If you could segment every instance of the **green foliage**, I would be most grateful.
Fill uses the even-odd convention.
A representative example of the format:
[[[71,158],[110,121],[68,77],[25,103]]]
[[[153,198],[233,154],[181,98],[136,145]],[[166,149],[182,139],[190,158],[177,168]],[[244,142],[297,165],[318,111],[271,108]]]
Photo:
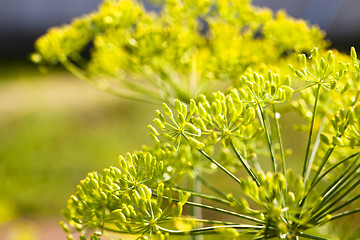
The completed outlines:
[[[152,147],[143,146],[142,151],[119,158],[119,167],[105,168],[102,173],[91,172],[78,186],[76,194],[71,197],[64,212],[67,223],[61,224],[70,239],[74,239],[72,230],[81,233],[80,239],[86,239],[85,235],[91,235],[90,239],[98,239],[106,232],[135,235],[139,239],[168,239],[176,235],[218,235],[225,239],[327,239],[315,235],[311,230],[340,218],[359,212],[359,195],[355,190],[360,185],[359,160],[360,124],[359,89],[360,71],[356,51],[352,48],[349,56],[332,51],[325,51],[326,44],[320,31],[300,20],[293,20],[281,11],[274,17],[269,10],[252,7],[248,1],[191,1],[169,0],[164,2],[159,13],[146,12],[136,1],[105,1],[98,12],[83,17],[61,28],[55,28],[38,40],[36,47],[38,52],[32,56],[35,61],[60,62],[76,74],[115,94],[139,99],[163,101],[162,111],[157,110],[153,125],[148,125],[150,137],[157,143]],[[286,165],[294,159],[284,147],[290,143],[298,144],[302,131],[307,134],[303,159],[300,169],[291,170]],[[296,125],[298,136],[285,136],[282,131],[291,112],[297,112],[303,119],[302,125]],[[232,189],[214,186],[205,179],[205,175],[216,177],[222,173],[235,183]],[[94,43],[90,60],[80,59],[81,51],[91,39]],[[204,218],[195,212],[198,208],[215,213]],[[209,189],[210,193],[199,190],[199,184]],[[82,40],[72,44],[76,36],[83,36]],[[220,86],[222,91],[211,91]],[[117,83],[126,88],[119,89]],[[128,94],[128,90],[137,95]]]
[[[265,75],[250,70],[240,78],[242,88],[234,88],[227,94],[217,92],[208,97],[200,95],[197,101],[191,99],[189,105],[175,99],[173,110],[164,102],[163,113],[157,110],[157,116],[154,120],[156,127],[149,125],[150,134],[157,143],[153,148],[144,147],[142,151],[119,159],[120,168],[111,167],[104,170],[102,174],[92,173],[79,185],[76,195],[72,196],[64,213],[69,224],[79,231],[98,229],[94,234],[101,235],[105,231],[138,235],[139,239],[165,239],[173,235],[219,234],[228,239],[260,239],[264,238],[297,239],[301,237],[311,239],[325,239],[304,232],[334,220],[360,211],[358,207],[346,209],[360,198],[355,190],[360,183],[358,142],[360,109],[358,104],[359,82],[358,60],[354,59],[347,64],[337,60],[331,51],[324,55],[313,49],[311,59],[299,54],[300,69],[294,71],[294,77],[284,77],[269,70]],[[292,156],[286,156],[283,144],[280,122],[281,116],[275,106],[290,106],[292,93],[302,93],[287,111],[298,111],[307,121],[304,127],[309,135],[301,174],[286,168],[286,163]],[[215,219],[194,218],[188,229],[181,229],[179,222],[190,221],[182,214],[184,206],[203,209],[233,216],[236,220],[226,221]],[[217,171],[222,171],[239,186],[231,192],[226,192],[201,180],[204,172],[212,174]],[[183,186],[179,181],[183,178],[197,179],[212,190],[214,194],[205,194]],[[240,169],[245,169],[248,178],[240,178],[236,175]],[[299,106],[301,100],[311,109],[310,114]],[[199,201],[190,200],[189,195],[203,199]],[[293,89],[291,82],[296,82],[301,86]],[[327,108],[328,101],[335,101]]]
[[[72,72],[94,84],[98,87],[117,95],[140,100],[172,103],[174,97],[186,102],[202,93],[208,95],[220,87],[224,89],[249,67],[257,68],[264,64],[281,68],[287,67],[287,59],[296,57],[298,52],[310,53],[314,45],[322,49],[328,44],[323,39],[324,35],[317,27],[308,25],[305,21],[292,19],[285,12],[273,13],[268,9],[251,6],[248,1],[235,1],[229,0],[215,1],[211,0],[191,1],[174,0],[164,1],[158,13],[146,11],[142,5],[134,0],[105,0],[98,11],[74,20],[71,24],[53,28],[36,42],[36,52],[32,57],[34,62],[54,64],[60,62]],[[91,42],[90,59],[83,57],[83,51]]]

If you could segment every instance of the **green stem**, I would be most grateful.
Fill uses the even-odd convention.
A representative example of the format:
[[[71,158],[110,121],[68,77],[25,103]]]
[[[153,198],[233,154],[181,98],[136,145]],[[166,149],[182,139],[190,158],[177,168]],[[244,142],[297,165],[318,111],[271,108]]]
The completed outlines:
[[[188,192],[193,196],[195,196],[211,200],[224,204],[229,204],[231,203],[227,200],[213,196],[205,194],[198,192],[193,191],[186,189],[184,189],[180,187],[172,187],[173,190],[178,191],[184,191]]]
[[[356,161],[354,161],[341,175],[331,183],[321,195],[324,199],[322,200],[324,201],[336,191],[338,191],[342,184],[344,184],[352,175],[354,173],[359,169],[360,165],[356,165],[355,164]],[[351,168],[355,165],[355,168],[351,170]],[[358,159],[359,158],[355,159],[358,160]]]
[[[335,197],[351,183],[360,173],[358,174],[349,181],[348,182],[345,186],[342,186],[358,168],[357,166],[354,170],[345,176],[343,174],[332,183],[321,195],[323,199],[320,203],[312,212],[314,213],[312,217],[309,221],[310,222],[316,221],[316,217],[317,218],[325,212],[330,208],[327,207],[321,211],[319,211]],[[353,166],[351,166],[344,172],[348,172],[348,170]]]
[[[360,198],[360,194],[358,194],[356,195],[347,201],[338,206],[332,210],[327,213],[330,214],[331,214],[350,204],[356,200]]]
[[[308,167],[306,172],[305,175],[305,182],[308,179],[310,172],[312,164],[313,166],[313,163],[317,154],[317,151],[320,144],[320,134],[322,131],[324,127],[324,124],[325,122],[323,118],[321,121],[321,124],[316,137],[313,148],[311,152],[311,153],[308,165],[311,166],[309,167]]]
[[[151,89],[144,87],[147,85],[142,82],[137,82],[133,79],[123,79],[125,80],[121,82],[125,85],[126,85],[127,89],[130,89],[135,92],[143,94],[148,97],[150,97],[159,101],[160,102],[163,100],[157,92],[152,92]]]
[[[332,148],[329,148],[321,163],[320,167],[318,168],[316,173],[312,181],[311,186],[316,185],[317,181],[318,182],[317,178],[318,176],[321,172],[325,164],[334,150],[334,147],[330,147]],[[339,137],[343,136],[343,135],[347,128],[349,123],[348,120],[348,112],[347,115],[347,120],[345,124],[343,132],[342,132],[337,136]],[[358,97],[359,99],[360,92],[359,90],[356,95],[355,99],[351,105],[352,107],[356,104]]]
[[[334,220],[338,218],[339,218],[352,214],[359,212],[360,212],[360,208],[358,208],[348,211],[335,215],[330,218],[330,221]]]
[[[192,192],[190,199],[190,201],[201,203],[201,200],[200,195],[202,194],[198,194],[195,192],[194,191],[196,191],[200,192],[201,190],[201,186],[197,180],[196,177],[190,177],[190,189],[194,190]],[[197,208],[193,206],[190,207],[190,212],[191,216],[195,217],[195,219],[202,219],[202,210],[201,208]],[[202,236],[193,235],[192,238],[194,240],[201,240],[202,238]]]
[[[316,219],[321,219],[325,217],[326,215],[330,214],[335,211],[327,211],[331,208],[338,203],[345,197],[355,188],[360,184],[360,180],[359,180],[344,193],[339,197],[333,201],[330,205],[326,206],[326,208],[315,216],[313,217]],[[358,198],[356,195],[356,198],[353,198],[352,201],[356,200]],[[347,200],[346,204],[347,203],[346,205],[350,203]],[[334,208],[337,210],[338,210],[338,208]]]
[[[308,195],[311,191],[317,184],[323,178],[330,172],[338,166],[350,159],[360,154],[360,152],[357,152],[345,158],[332,166],[325,172],[317,178],[314,178],[312,182],[309,190],[302,200],[301,205],[302,207]],[[337,182],[341,180],[342,177],[344,177],[354,163],[352,163],[335,181],[325,190],[323,194],[325,194],[325,192],[330,190]],[[316,177],[318,175],[317,173]],[[355,161],[358,159],[354,160]]]
[[[199,228],[188,230],[172,230],[168,229],[158,226],[157,227],[160,231],[171,234],[172,235],[186,235],[191,234],[189,235],[198,234],[218,234],[217,230],[225,228],[231,228],[241,230],[256,230],[256,232],[264,229],[264,226],[250,225],[225,225],[223,226],[216,226]]]
[[[82,79],[88,82],[93,85],[99,89],[109,93],[115,96],[130,100],[138,101],[148,103],[154,104],[158,104],[160,102],[155,101],[151,101],[148,97],[136,97],[136,96],[123,93],[118,92],[120,91],[113,90],[116,89],[106,84],[102,84],[99,82],[94,80],[89,77],[80,69],[65,57],[64,58],[60,58],[59,60],[66,69],[80,79]],[[156,99],[158,98],[154,96],[155,100]]]
[[[294,93],[297,92],[299,92],[303,90],[311,87],[317,84],[315,83],[308,85],[295,90],[294,89]]]
[[[236,225],[236,223],[232,222],[218,220],[200,219],[196,219],[196,222],[210,224],[217,225],[217,226],[221,224],[222,225]],[[166,223],[173,222],[174,220],[174,218],[170,217],[168,217],[161,221],[161,224]],[[188,219],[186,217],[184,218],[179,217],[178,219],[187,221]],[[255,225],[258,226],[260,225]]]
[[[358,153],[355,153],[347,157],[335,164],[329,168],[321,175],[314,180],[313,181],[312,183],[309,191],[311,191],[321,179],[322,179],[330,172],[340,165],[344,163],[355,156],[360,154],[360,152],[356,152]],[[318,175],[317,173],[316,177]]]
[[[275,125],[278,139],[278,142],[280,146],[280,157],[282,172],[285,177],[286,175],[285,157],[283,143],[281,135],[280,126],[277,116],[277,114],[275,104],[272,104],[274,116],[275,121]]]
[[[101,227],[105,230],[111,232],[123,234],[129,234],[133,235],[135,234],[139,234],[143,232],[144,232],[144,230],[148,228],[148,226],[144,226],[134,227],[134,225],[131,229],[131,232],[124,231],[120,230],[114,229],[108,226],[103,226],[105,227]],[[130,223],[133,224],[143,224],[139,222],[137,223]],[[113,227],[113,224],[112,225]]]
[[[114,229],[109,227],[103,226],[103,228],[102,226],[103,230],[115,233],[126,234],[128,234],[128,232]]]
[[[351,186],[342,194],[328,205],[327,204],[326,208],[321,211],[314,216],[313,215],[313,219],[322,219],[320,218],[328,214],[329,211],[328,210],[332,208],[334,205],[338,203],[345,197],[360,184],[360,180],[359,180]],[[328,202],[336,196],[343,190],[347,187],[347,185],[351,183],[354,179],[358,177],[360,174],[356,174],[346,185],[339,189],[334,193],[331,196],[330,200],[326,201]],[[324,203],[323,207],[325,205]]]
[[[269,150],[271,157],[271,161],[274,173],[275,172],[277,171],[275,154],[272,142],[270,133],[270,129],[265,118],[265,113],[261,105],[261,104],[256,105],[258,106],[262,123],[265,130],[267,143],[268,145]]]
[[[350,174],[348,173],[354,165],[356,161],[356,160],[348,167],[325,189],[321,195],[323,198],[321,202],[319,204],[313,211],[315,213],[321,210],[321,208],[325,205],[330,201],[332,196],[334,196],[334,192],[336,192],[336,189],[340,187],[351,175],[351,172]],[[304,205],[307,198],[310,192],[315,186],[316,182],[314,184],[312,183],[308,192],[303,198],[300,205],[301,207]],[[310,221],[315,220],[315,216],[310,219]],[[356,168],[351,171],[355,172],[357,168]],[[328,150],[327,154],[329,153],[328,157],[329,155],[330,157],[331,152],[330,154]],[[324,160],[329,158],[325,156]],[[319,178],[319,182],[320,180],[322,178]]]
[[[225,225],[234,225],[234,223],[232,222],[220,221],[216,220],[200,219],[196,219],[196,222],[207,223],[207,224],[220,225],[218,224]]]
[[[197,177],[202,184],[206,187],[211,190],[215,193],[222,197],[222,198],[226,199],[226,194],[221,191],[207,181],[205,180],[200,176]]]
[[[310,128],[307,145],[306,149],[305,160],[304,162],[302,175],[304,179],[304,181],[306,181],[305,177],[308,170],[309,172],[311,168],[311,166],[308,166],[311,143],[314,127],[315,117],[317,109],[319,98],[321,86],[322,85],[318,84],[315,101],[312,114],[312,118]]]
[[[334,147],[330,147],[332,148],[329,148],[324,157],[313,178],[312,181],[311,185],[315,185],[315,183],[317,180],[318,176],[321,172],[327,161],[330,157],[335,148]]]
[[[210,210],[215,211],[233,216],[248,220],[249,221],[255,222],[263,225],[265,222],[256,218],[249,216],[241,214],[224,209],[212,206],[206,205],[201,203],[197,203],[188,201],[184,204],[191,206],[199,207],[202,208]],[[169,198],[167,196],[163,196],[163,200],[164,199],[168,200]],[[179,202],[180,201],[176,199],[172,199],[172,201],[177,202]],[[157,194],[153,193],[153,196],[157,197]]]
[[[271,234],[265,235],[266,234],[262,235],[252,240],[262,240],[266,239],[267,240],[267,239],[278,238],[278,235],[276,234]]]
[[[234,180],[238,183],[241,184],[241,182],[239,178],[238,178],[228,170],[219,163],[214,159],[210,156],[204,151],[201,149],[197,148],[198,151],[204,156],[218,167]]]
[[[303,237],[308,239],[323,240],[330,240],[325,238],[324,238],[308,234],[300,232],[296,234],[301,237]]]
[[[236,147],[231,139],[230,140],[230,144],[237,157],[240,161],[243,166],[248,173],[256,183],[259,187],[260,185],[259,180],[257,178],[255,174],[252,170],[250,166],[247,162],[242,156],[239,151]]]
[[[186,202],[187,205],[192,206],[200,207],[202,208],[211,210],[226,214],[230,215],[244,219],[262,224],[265,224],[265,222],[256,218],[249,216],[241,214],[224,209],[223,209],[216,207],[202,204],[191,202],[187,201],[189,202]]]

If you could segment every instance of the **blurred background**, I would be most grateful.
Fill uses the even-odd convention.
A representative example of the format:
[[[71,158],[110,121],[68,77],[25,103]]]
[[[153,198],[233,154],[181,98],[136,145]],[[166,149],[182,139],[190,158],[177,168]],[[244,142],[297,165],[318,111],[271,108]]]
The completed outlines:
[[[52,0],[14,0],[8,1],[2,0],[0,4],[0,55],[10,58],[16,57],[20,55],[24,56],[32,50],[33,42],[50,27],[67,23],[74,17],[84,14],[96,9],[101,0],[79,0],[75,1],[65,0],[60,1]],[[360,14],[358,14],[360,7],[360,1],[354,0],[252,0],[254,5],[270,7],[275,10],[284,9],[293,17],[306,19],[313,24],[318,24],[321,28],[327,32],[328,38],[332,41],[333,45],[342,49],[349,49],[350,46],[360,43]],[[151,6],[144,0],[147,8]]]
[[[150,143],[146,127],[153,117],[155,106],[119,99],[100,91],[65,72],[59,67],[45,74],[40,74],[37,67],[27,59],[33,50],[33,43],[40,35],[44,34],[49,27],[69,22],[72,18],[96,9],[101,0],[13,0],[9,1],[1,0],[0,5],[0,190],[0,240],[29,240],[66,239],[57,223],[62,218],[60,213],[70,195],[75,191],[76,185],[88,172],[102,169],[107,166],[117,164],[117,156],[140,148],[141,144]],[[334,47],[347,52],[351,46],[358,47],[360,40],[360,1],[354,0],[253,0],[254,5],[268,6],[276,10],[284,8],[294,17],[306,19],[325,30]]]

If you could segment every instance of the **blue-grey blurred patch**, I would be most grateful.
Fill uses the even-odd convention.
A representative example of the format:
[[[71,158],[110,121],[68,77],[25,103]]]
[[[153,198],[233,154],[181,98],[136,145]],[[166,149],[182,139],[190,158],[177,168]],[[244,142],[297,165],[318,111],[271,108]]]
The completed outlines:
[[[95,10],[102,0],[13,0],[9,1],[3,0],[0,4],[0,57],[6,55],[18,53],[31,52],[33,43],[37,37],[46,32],[49,27],[62,24],[67,23],[73,18]],[[304,18],[308,20],[313,24],[317,24],[328,33],[328,37],[334,42],[354,44],[360,37],[360,0],[253,0],[253,5],[267,6],[275,10],[286,9],[289,14],[297,18]],[[151,8],[150,4],[146,3],[146,8]]]
[[[331,39],[337,46],[341,44],[349,45],[358,43],[360,38],[360,0],[253,0],[253,5],[266,6],[276,11],[284,8],[288,13],[290,15],[296,18],[302,18],[308,20],[310,23],[319,25],[321,29],[325,30],[327,33],[327,38]]]
[[[0,56],[21,55],[27,54],[32,51],[34,41],[40,36],[45,33],[48,28],[70,22],[72,18],[77,17],[95,10],[102,1],[103,0],[20,0],[0,0]],[[147,9],[152,8],[152,6],[145,1],[145,6]]]
[[[0,2],[0,54],[8,55],[13,54],[21,54],[25,51],[28,52],[32,51],[32,46],[35,39],[45,32],[50,26],[59,25],[69,22],[72,18],[89,12],[96,9],[101,0],[78,0],[74,1],[70,0],[15,0],[7,1],[5,0]]]

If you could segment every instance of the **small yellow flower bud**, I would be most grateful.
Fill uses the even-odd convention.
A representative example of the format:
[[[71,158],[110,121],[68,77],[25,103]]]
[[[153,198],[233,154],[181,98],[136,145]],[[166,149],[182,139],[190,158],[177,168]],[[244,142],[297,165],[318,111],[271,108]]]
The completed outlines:
[[[357,55],[356,51],[354,47],[351,47],[350,55],[352,60],[355,61],[357,60]]]

